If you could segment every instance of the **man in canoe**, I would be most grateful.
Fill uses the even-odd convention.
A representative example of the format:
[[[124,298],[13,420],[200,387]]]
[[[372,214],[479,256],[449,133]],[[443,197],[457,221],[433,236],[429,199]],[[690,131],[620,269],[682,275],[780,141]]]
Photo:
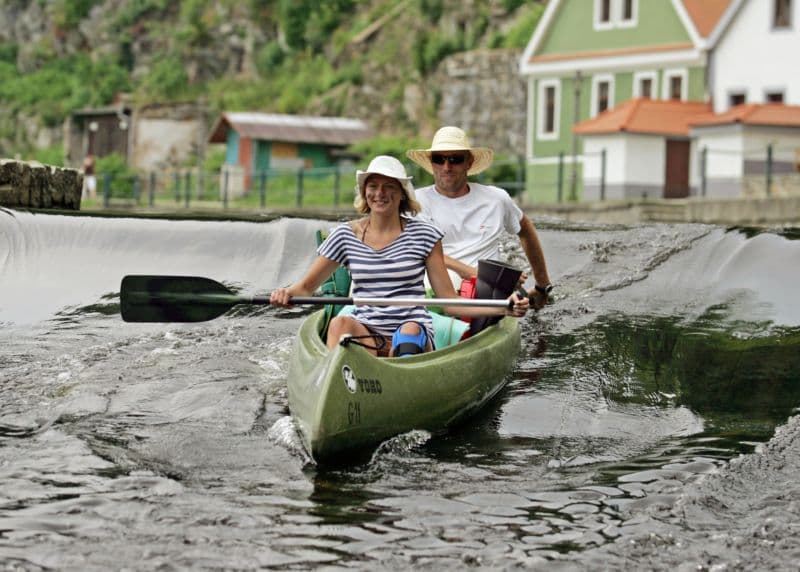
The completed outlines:
[[[335,227],[318,249],[318,256],[305,276],[291,286],[274,290],[269,298],[271,303],[289,307],[291,296],[310,296],[340,264],[348,269],[352,277],[353,297],[414,297],[425,298],[424,276],[426,272],[438,298],[457,298],[445,266],[441,241],[442,232],[433,225],[414,217],[420,211],[411,180],[401,162],[391,156],[376,156],[365,171],[357,171],[355,209],[364,217]],[[375,355],[390,356],[408,355],[433,350],[433,329],[431,316],[423,306],[364,306],[356,307],[351,315],[334,317],[329,324],[326,345],[333,349],[344,335],[377,339],[376,346],[367,348]],[[508,299],[513,300],[513,309],[469,307],[444,308],[451,314],[474,317],[501,315],[524,316],[529,306],[529,299],[514,294]]]
[[[451,271],[451,277],[458,289],[462,281],[476,276],[478,259],[499,259],[499,241],[503,231],[517,235],[534,274],[535,284],[528,294],[537,310],[544,306],[553,287],[548,274],[543,249],[533,223],[502,188],[467,181],[468,177],[482,172],[492,164],[493,152],[490,148],[472,147],[465,132],[458,127],[446,126],[436,131],[430,149],[407,150],[407,157],[433,175],[434,185],[417,189],[416,196],[421,208],[421,218],[434,224],[444,232],[442,242],[446,267]]]

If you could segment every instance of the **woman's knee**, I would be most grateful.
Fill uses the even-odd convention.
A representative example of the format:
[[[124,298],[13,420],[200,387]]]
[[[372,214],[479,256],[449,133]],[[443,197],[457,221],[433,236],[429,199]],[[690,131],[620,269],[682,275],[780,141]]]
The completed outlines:
[[[405,322],[398,328],[393,336],[392,343],[392,351],[391,355],[401,357],[407,355],[412,355],[422,353],[429,351],[432,347],[426,331],[418,322]]]

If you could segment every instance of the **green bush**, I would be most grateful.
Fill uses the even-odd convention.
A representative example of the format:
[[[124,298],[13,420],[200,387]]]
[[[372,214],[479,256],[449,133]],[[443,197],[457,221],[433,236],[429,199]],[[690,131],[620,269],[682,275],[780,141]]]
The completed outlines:
[[[112,154],[96,159],[96,169],[98,185],[98,195],[102,195],[105,191],[105,185],[109,184],[112,198],[134,198],[134,181],[137,176],[136,172],[128,167],[124,157],[116,152]]]
[[[175,100],[180,98],[188,92],[189,80],[180,57],[175,54],[168,54],[154,62],[150,71],[143,80],[141,86],[141,93],[151,99]]]
[[[18,46],[16,43],[6,42],[0,42],[0,62],[5,62],[15,64],[17,59],[18,50]]]
[[[43,164],[62,167],[64,164],[64,150],[62,146],[57,146],[34,150],[33,155],[33,159]]]
[[[525,12],[519,17],[514,25],[506,34],[500,46],[507,48],[512,48],[521,49],[525,48],[533,33],[541,17],[544,10],[544,5],[539,3],[534,3],[525,8]]]

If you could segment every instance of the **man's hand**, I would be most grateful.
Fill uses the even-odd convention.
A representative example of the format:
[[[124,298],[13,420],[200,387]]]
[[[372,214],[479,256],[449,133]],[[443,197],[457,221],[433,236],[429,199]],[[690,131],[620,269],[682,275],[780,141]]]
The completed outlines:
[[[534,288],[528,290],[528,296],[531,302],[531,306],[537,311],[544,307],[550,300],[548,295],[540,292]]]

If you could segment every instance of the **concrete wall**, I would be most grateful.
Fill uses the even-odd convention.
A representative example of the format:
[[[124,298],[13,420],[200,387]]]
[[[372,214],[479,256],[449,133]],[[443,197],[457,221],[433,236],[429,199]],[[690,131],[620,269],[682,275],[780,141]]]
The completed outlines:
[[[79,170],[50,166],[35,162],[25,162],[6,159],[0,159],[0,206],[14,207],[80,209],[83,175]]]

